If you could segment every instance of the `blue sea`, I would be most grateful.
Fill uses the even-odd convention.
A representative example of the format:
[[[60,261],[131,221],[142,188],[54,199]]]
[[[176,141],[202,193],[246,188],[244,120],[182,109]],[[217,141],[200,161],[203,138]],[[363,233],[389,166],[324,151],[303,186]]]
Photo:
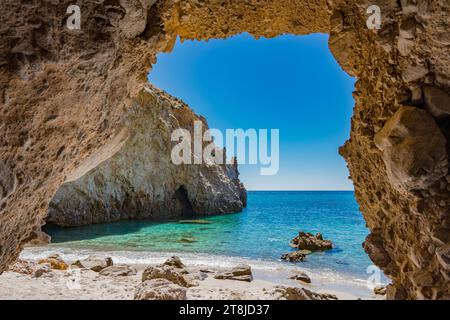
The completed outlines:
[[[249,260],[268,265],[275,266],[283,264],[330,274],[337,274],[356,279],[368,279],[367,270],[372,264],[362,248],[362,244],[368,233],[366,226],[352,192],[342,191],[297,191],[281,192],[255,191],[248,194],[248,207],[240,213],[198,218],[210,222],[206,224],[186,224],[175,221],[154,222],[150,221],[126,221],[64,229],[52,227],[45,230],[52,236],[52,245],[45,250],[58,250],[63,252],[119,252],[125,257],[135,258],[136,262],[140,259],[178,254],[212,260],[220,264],[230,259],[234,261]],[[280,260],[281,255],[293,250],[288,243],[300,231],[319,232],[327,239],[332,240],[336,247],[332,250],[308,255],[306,261],[294,265]]]

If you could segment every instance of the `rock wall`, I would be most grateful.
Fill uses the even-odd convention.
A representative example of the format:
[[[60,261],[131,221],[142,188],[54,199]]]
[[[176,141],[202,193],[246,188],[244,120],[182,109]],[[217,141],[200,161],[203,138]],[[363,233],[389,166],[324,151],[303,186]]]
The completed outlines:
[[[171,50],[178,35],[182,39],[199,39],[222,38],[246,31],[257,37],[289,33],[299,35],[314,32],[330,33],[329,48],[344,70],[358,78],[354,94],[355,104],[350,140],[339,151],[347,160],[359,204],[371,233],[364,245],[369,255],[394,281],[388,292],[388,298],[429,299],[449,298],[450,258],[450,179],[448,175],[450,66],[449,4],[447,0],[242,0],[131,0],[79,1],[82,14],[82,30],[77,32],[65,29],[65,12],[71,1],[5,0],[0,3],[2,14],[0,56],[0,153],[1,157],[0,174],[1,195],[0,206],[0,271],[16,258],[22,245],[30,239],[45,218],[49,203],[60,184],[100,147],[112,143],[122,127],[122,118],[145,83],[147,73],[159,52]],[[381,30],[368,30],[366,8],[374,4],[381,6],[382,26]],[[423,120],[430,129],[414,122]]]
[[[101,157],[104,149],[117,149],[113,155],[86,173],[77,171],[59,188],[50,204],[47,221],[64,227],[131,219],[164,219],[223,213],[240,212],[246,204],[246,191],[238,177],[237,164],[228,164],[176,165],[172,163],[171,156],[172,147],[171,134],[177,129],[187,129],[194,136],[194,121],[206,121],[194,114],[186,104],[153,87],[147,85],[133,102],[124,119],[123,134],[119,134],[120,138],[114,139],[115,144],[105,145],[84,162],[88,168],[93,159]],[[208,130],[205,123],[203,131]]]

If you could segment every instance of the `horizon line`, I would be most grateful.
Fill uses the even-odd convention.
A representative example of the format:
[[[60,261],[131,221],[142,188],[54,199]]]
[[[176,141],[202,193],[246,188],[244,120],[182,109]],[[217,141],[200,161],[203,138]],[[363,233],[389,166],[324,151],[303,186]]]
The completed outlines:
[[[284,190],[280,189],[275,190],[265,189],[247,189],[247,191],[255,192],[260,191],[280,192],[322,192],[329,192],[344,191],[348,192],[349,191],[353,192],[356,190],[352,189],[334,189],[336,190],[328,189],[288,189]]]

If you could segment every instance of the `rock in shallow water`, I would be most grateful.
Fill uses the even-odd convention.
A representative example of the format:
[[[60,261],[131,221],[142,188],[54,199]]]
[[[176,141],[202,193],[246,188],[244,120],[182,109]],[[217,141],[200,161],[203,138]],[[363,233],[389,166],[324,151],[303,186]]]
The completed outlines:
[[[299,262],[304,260],[306,256],[302,252],[298,251],[296,252],[289,253],[287,254],[283,254],[281,257],[282,260],[285,260],[289,262]]]
[[[321,234],[319,232],[314,236],[313,234],[306,232],[299,232],[299,235],[293,239],[292,239],[290,243],[291,247],[301,250],[317,251],[328,250],[332,249],[334,244],[329,240],[324,240]]]

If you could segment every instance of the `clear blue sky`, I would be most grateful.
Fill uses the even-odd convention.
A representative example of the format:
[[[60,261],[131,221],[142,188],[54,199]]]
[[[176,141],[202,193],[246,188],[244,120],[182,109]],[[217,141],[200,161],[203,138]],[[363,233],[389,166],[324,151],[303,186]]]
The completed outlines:
[[[283,36],[272,39],[256,39],[246,34],[223,40],[211,40],[207,42],[189,41],[178,43],[170,54],[161,54],[149,77],[151,83],[186,102],[197,113],[206,117],[210,127],[222,130],[235,128],[280,129],[280,170],[276,176],[260,176],[258,166],[240,166],[241,178],[248,190],[353,190],[344,160],[338,155],[338,148],[349,138],[350,122],[354,101],[351,94],[354,89],[355,80],[342,71],[327,47],[328,36],[320,34],[304,36]]]

